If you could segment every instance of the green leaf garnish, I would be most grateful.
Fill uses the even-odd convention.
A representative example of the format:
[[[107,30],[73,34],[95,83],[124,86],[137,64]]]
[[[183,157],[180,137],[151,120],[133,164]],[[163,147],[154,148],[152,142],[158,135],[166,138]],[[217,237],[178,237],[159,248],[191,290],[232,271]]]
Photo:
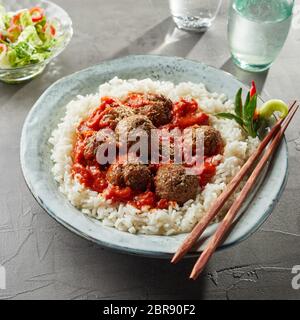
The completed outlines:
[[[244,121],[246,125],[247,131],[250,136],[255,137],[257,136],[257,131],[255,131],[254,126],[254,117],[257,104],[257,94],[256,94],[252,97],[251,97],[247,105],[244,106]]]
[[[234,120],[242,127],[244,127],[244,123],[242,119],[238,116],[234,114],[230,113],[217,113],[216,116],[222,118],[231,119],[229,120]]]
[[[234,120],[238,123],[245,132],[247,134],[252,137],[257,137],[259,128],[258,123],[259,117],[255,120],[255,115],[257,103],[257,94],[255,93],[251,96],[249,91],[246,99],[245,104],[243,104],[242,97],[242,88],[240,88],[237,93],[235,99],[235,114],[231,113],[220,113],[216,114],[217,117]]]
[[[247,106],[249,104],[250,100],[250,90],[247,95],[246,100],[244,106]],[[244,109],[245,109],[243,106],[243,118],[244,116]]]
[[[243,104],[242,101],[242,88],[240,88],[237,93],[236,95],[235,102],[235,112],[238,117],[241,117],[242,115]]]
[[[288,112],[288,107],[283,101],[274,99],[267,102],[258,110],[257,107],[257,98],[256,87],[254,82],[252,82],[252,86],[250,91],[248,92],[244,105],[242,99],[242,88],[239,89],[236,95],[235,100],[235,104],[234,113],[217,113],[216,116],[220,118],[228,119],[236,121],[247,134],[253,138],[258,136],[263,131],[268,119],[272,116],[274,112],[280,112],[280,117],[283,118],[287,116]]]

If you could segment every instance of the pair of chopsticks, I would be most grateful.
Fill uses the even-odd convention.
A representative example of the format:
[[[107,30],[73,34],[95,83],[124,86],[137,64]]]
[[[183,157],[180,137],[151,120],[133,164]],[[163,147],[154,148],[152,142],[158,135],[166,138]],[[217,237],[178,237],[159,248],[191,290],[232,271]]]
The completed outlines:
[[[247,161],[236,176],[232,180],[227,187],[214,203],[209,211],[198,223],[193,230],[184,241],[173,257],[171,263],[177,263],[190,250],[200,237],[210,223],[217,215],[226,202],[236,189],[257,160],[262,156],[244,186],[241,192],[227,213],[225,217],[220,223],[215,233],[209,241],[207,246],[198,259],[191,273],[190,278],[195,280],[200,274],[219,245],[230,228],[244,201],[252,189],[265,166],[278,147],[284,135],[284,133],[299,107],[298,102],[294,101],[290,106],[288,116],[284,119],[279,119],[260,144],[258,148]],[[271,140],[270,146],[268,145]]]

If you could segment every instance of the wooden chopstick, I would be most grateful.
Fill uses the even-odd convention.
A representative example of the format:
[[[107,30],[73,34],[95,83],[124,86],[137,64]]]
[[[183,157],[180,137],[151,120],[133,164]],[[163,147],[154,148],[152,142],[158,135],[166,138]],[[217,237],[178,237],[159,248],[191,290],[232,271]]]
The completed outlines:
[[[231,196],[247,173],[263,152],[270,141],[280,128],[284,120],[280,119],[273,127],[270,131],[262,141],[259,146],[255,153],[253,153],[244,165],[239,172],[232,180],[227,187],[214,203],[210,210],[208,212],[198,223],[187,237],[174,255],[171,262],[176,263],[188,252],[199,238],[210,223],[214,219],[230,196]],[[291,104],[289,111],[290,111],[295,107],[296,101]]]
[[[206,248],[202,253],[196,263],[191,273],[190,278],[195,280],[199,275],[202,271],[206,265],[208,261],[229,229],[243,204],[244,201],[253,187],[263,169],[273,154],[277,149],[281,141],[285,131],[299,107],[298,104],[289,114],[284,122],[283,126],[281,128],[277,133],[270,145],[260,160],[250,176],[238,197],[229,210],[225,217],[220,224],[217,230],[210,240]]]

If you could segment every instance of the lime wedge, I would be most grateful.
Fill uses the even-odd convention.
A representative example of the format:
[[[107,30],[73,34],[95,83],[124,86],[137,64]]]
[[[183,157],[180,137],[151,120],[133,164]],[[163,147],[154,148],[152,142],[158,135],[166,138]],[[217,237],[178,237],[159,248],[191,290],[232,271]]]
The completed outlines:
[[[266,119],[271,117],[274,112],[280,112],[280,118],[284,118],[287,116],[288,112],[288,108],[287,104],[282,101],[283,100],[272,99],[268,101],[260,107],[259,112],[260,116]]]

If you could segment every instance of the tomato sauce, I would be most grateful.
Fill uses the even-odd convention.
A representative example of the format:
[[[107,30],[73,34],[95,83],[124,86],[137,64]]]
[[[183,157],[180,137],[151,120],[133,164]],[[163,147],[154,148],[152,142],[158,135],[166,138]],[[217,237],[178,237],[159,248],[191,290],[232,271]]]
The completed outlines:
[[[212,163],[211,158],[207,158],[202,165],[201,171],[200,172],[198,176],[199,178],[199,184],[201,188],[204,188],[212,179],[215,176],[216,172],[216,165]]]
[[[85,123],[84,121],[84,125],[90,129],[97,131],[104,128],[109,127],[110,127],[110,123],[107,121],[102,121],[105,116],[111,109],[116,108],[122,103],[118,101],[119,100],[109,97],[102,97],[101,99],[101,103],[98,108],[97,107]]]
[[[165,209],[171,205],[175,205],[175,203],[166,199],[157,199],[153,186],[148,188],[145,192],[136,192],[129,187],[122,188],[117,186],[110,185],[106,178],[108,166],[101,166],[96,160],[95,152],[92,137],[100,130],[106,127],[110,127],[109,121],[104,121],[104,116],[113,108],[120,106],[121,102],[116,99],[109,97],[105,97],[101,99],[101,103],[87,119],[81,122],[77,128],[76,135],[76,141],[74,147],[72,156],[73,160],[72,172],[79,180],[82,184],[88,188],[104,195],[106,199],[110,200],[115,203],[122,202],[128,203],[140,209],[144,206],[151,208]],[[174,103],[172,112],[173,118],[170,124],[161,127],[171,129],[178,127],[182,129],[195,125],[209,125],[209,117],[204,112],[200,111],[197,102],[193,99],[189,101],[181,98],[177,103]],[[206,184],[210,182],[212,178],[216,173],[216,167],[209,157],[202,165],[198,174],[200,188],[204,188]],[[149,102],[143,99],[141,95],[137,94],[131,94],[126,98],[131,100],[130,106],[134,108],[141,107]],[[149,167],[154,176],[160,164],[150,164]]]
[[[158,199],[156,196],[154,191],[148,190],[144,192],[140,193],[136,193],[129,187],[122,188],[115,186],[110,185],[104,193],[106,199],[110,200],[114,203],[122,202],[126,202],[131,205],[139,209],[142,209],[142,207],[146,206],[151,208],[166,209],[174,203],[165,199]]]
[[[173,119],[171,125],[172,128],[179,127],[177,128],[183,129],[195,125],[209,125],[209,116],[203,112],[199,111],[199,107],[197,102],[193,99],[189,101],[185,99],[181,98],[180,101],[176,102],[173,107]]]
[[[108,183],[106,179],[106,172],[101,171],[98,166],[84,166],[78,163],[75,163],[72,168],[73,172],[73,174],[75,174],[79,177],[79,181],[87,187],[91,189],[100,193],[101,193],[108,187]]]
[[[140,93],[129,93],[126,99],[125,100],[125,104],[130,107],[136,109],[141,108],[145,106],[153,105],[154,102],[145,95],[144,95]]]
[[[106,199],[110,200],[113,202],[125,202],[132,201],[134,196],[133,190],[129,187],[121,188],[119,186],[115,186],[111,185],[107,188],[105,195]]]

